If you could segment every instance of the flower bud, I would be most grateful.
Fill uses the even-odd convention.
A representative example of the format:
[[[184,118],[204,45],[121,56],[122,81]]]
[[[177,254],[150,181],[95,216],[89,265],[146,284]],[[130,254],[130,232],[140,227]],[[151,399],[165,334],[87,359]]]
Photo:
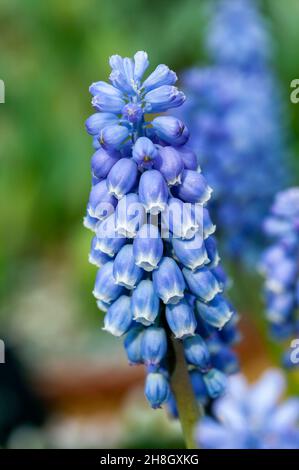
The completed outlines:
[[[172,147],[168,146],[164,147],[160,147],[157,157],[154,162],[154,168],[160,172],[163,176],[168,184],[168,185],[172,186],[181,183],[181,177],[184,167],[182,160],[178,152]]]
[[[118,253],[114,261],[113,266],[113,273],[116,283],[129,289],[134,289],[141,279],[143,274],[143,270],[135,264],[135,260],[133,254],[133,245],[124,245]]]
[[[107,149],[119,149],[124,141],[128,138],[129,134],[129,128],[119,125],[110,125],[103,128],[100,133],[99,141],[102,146]]]
[[[174,252],[178,260],[186,267],[193,271],[198,269],[202,267],[209,262],[209,260],[204,241],[200,233],[196,233],[192,239],[184,240],[177,238],[172,238],[172,244]]]
[[[174,117],[170,116],[159,116],[152,121],[152,125],[158,137],[168,144],[177,146],[184,145],[187,141],[189,137],[189,132],[187,128],[182,121]]]
[[[131,325],[132,321],[132,316],[130,306],[130,297],[123,295],[116,299],[109,308],[104,318],[104,325],[103,330],[110,332],[113,335],[119,337],[126,333],[129,329]]]
[[[159,262],[162,256],[163,252],[163,243],[160,236],[158,228],[156,226],[149,224],[144,224],[138,232],[136,237],[133,242],[133,251],[135,259],[135,263],[140,267],[149,272],[157,268]]]
[[[158,153],[156,147],[150,139],[146,137],[139,137],[136,141],[133,147],[132,154],[132,159],[136,162],[138,166],[147,169],[152,168],[153,162],[156,158]]]
[[[175,73],[176,72],[171,71],[166,65],[162,64],[161,64],[156,67],[156,68],[148,77],[143,83],[143,87],[147,92],[155,88],[165,85],[172,85],[177,81],[177,77]]]
[[[112,55],[109,61],[112,71],[109,78],[113,85],[119,89],[124,93],[128,94],[129,96],[136,93],[135,83],[133,79],[134,75],[133,63],[128,59],[124,59],[118,55]]]
[[[122,97],[122,92],[115,87],[108,83],[103,81],[93,82],[92,84],[89,88],[90,93],[94,96],[101,95],[103,95],[109,98],[117,97],[120,98]]]
[[[95,177],[100,179],[102,178],[106,178],[109,172],[113,166],[119,159],[120,155],[115,152],[108,153],[107,151],[100,147],[93,155],[91,161],[91,167],[92,173]]]
[[[176,263],[173,259],[168,257],[164,257],[159,264],[158,269],[153,272],[153,282],[155,290],[159,296],[165,304],[175,304],[179,302],[184,296],[185,284],[184,278],[180,269]]]
[[[85,124],[87,132],[91,135],[98,136],[103,128],[110,125],[114,125],[117,124],[118,120],[115,114],[109,113],[104,113],[98,112],[100,113],[95,113],[90,116],[86,121]]]
[[[140,81],[142,78],[145,71],[148,67],[149,65],[148,56],[146,52],[142,51],[138,51],[134,56],[134,76],[135,80]]]
[[[220,329],[229,321],[233,314],[233,312],[230,306],[226,300],[222,296],[218,294],[210,302],[206,303],[199,301],[196,302],[197,311],[204,321],[216,328]]]
[[[169,394],[170,390],[168,382],[166,378],[160,373],[148,373],[145,384],[145,395],[151,406],[151,407],[155,409],[160,408],[163,403],[167,401]]]
[[[120,114],[121,110],[125,103],[122,97],[122,92],[116,88],[112,85],[102,81],[100,81],[92,84],[89,89],[90,93],[93,95],[92,104],[98,111],[105,113],[111,113]]]
[[[164,329],[159,327],[151,326],[146,328],[142,339],[141,351],[143,360],[146,365],[159,365],[164,358],[166,354],[167,348],[167,339],[166,334]]]
[[[127,356],[130,364],[133,365],[138,364],[142,364],[143,361],[141,351],[141,344],[145,329],[140,326],[137,326],[130,329],[125,338],[124,342],[124,346],[126,350]]]
[[[155,170],[148,170],[143,173],[140,178],[139,187],[139,197],[140,201],[145,205],[146,211],[151,213],[151,214],[155,215],[164,210],[166,206],[168,198],[168,190],[167,185],[163,177],[159,171]]]
[[[120,114],[125,104],[125,102],[122,98],[115,96],[110,96],[102,94],[98,94],[100,95],[95,95],[92,99],[92,104],[94,108],[98,111],[102,112]]]
[[[188,363],[197,367],[202,371],[207,371],[211,367],[210,356],[207,346],[205,342],[198,334],[194,336],[185,338],[183,343],[184,345],[184,349],[185,357]]]
[[[94,287],[93,294],[97,299],[109,304],[115,300],[121,295],[123,291],[123,287],[116,284],[113,274],[113,263],[108,261],[98,272],[96,278],[95,286]]]
[[[133,317],[134,320],[146,326],[153,324],[157,317],[159,312],[160,301],[154,290],[152,281],[148,280],[142,280],[137,286],[134,290],[132,294],[132,305],[131,305]]]
[[[122,158],[113,166],[108,175],[107,180],[107,186],[110,194],[114,195],[117,199],[121,199],[125,195],[131,191],[137,181],[137,177],[138,173],[136,164],[132,159]]]
[[[134,78],[134,63],[132,59],[127,57],[126,57],[124,58],[123,59],[123,72],[125,77],[128,84],[130,84],[133,90],[136,88],[136,84]]]
[[[187,268],[183,268],[183,274],[191,293],[203,300],[203,301],[208,302],[212,300],[221,290],[217,280],[210,270],[202,268],[197,271],[193,272]]]
[[[177,339],[182,339],[194,335],[196,328],[196,320],[192,309],[188,303],[185,300],[181,300],[180,302],[174,305],[168,304],[166,307],[166,317],[169,327]]]
[[[181,184],[172,188],[172,192],[174,196],[179,198],[186,202],[195,203],[205,204],[209,199],[212,192],[205,179],[201,174],[195,171],[189,170],[184,170],[182,174],[182,180]]]
[[[109,194],[107,187],[106,180],[103,180],[92,187],[90,194],[89,201],[87,208],[87,211],[90,217],[95,218],[102,220],[114,212],[114,209],[117,203],[117,202],[113,195]]]
[[[184,102],[186,98],[183,92],[179,91],[176,87],[167,85],[163,85],[150,91],[145,95],[145,112],[152,113],[158,113],[166,111],[171,108],[177,107],[181,106]]]

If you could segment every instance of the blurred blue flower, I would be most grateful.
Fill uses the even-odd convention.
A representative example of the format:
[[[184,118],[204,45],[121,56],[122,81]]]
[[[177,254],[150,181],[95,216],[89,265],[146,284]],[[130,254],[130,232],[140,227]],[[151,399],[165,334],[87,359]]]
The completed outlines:
[[[212,408],[213,417],[206,416],[199,423],[196,432],[196,438],[199,446],[208,449],[299,449],[299,400],[291,398],[281,403],[277,403],[285,388],[283,374],[278,370],[267,370],[255,384],[249,386],[243,376],[239,375],[230,377],[228,381],[227,394],[214,402]]]
[[[219,227],[221,240],[228,255],[236,260],[244,262],[249,268],[253,266],[265,242],[261,228],[261,224],[271,204],[274,194],[288,184],[286,132],[283,123],[284,118],[279,88],[269,64],[272,46],[268,28],[260,13],[254,0],[220,0],[212,4],[210,21],[206,39],[207,48],[214,65],[209,67],[189,69],[184,76],[184,88],[190,99],[177,115],[188,124],[191,136],[189,144],[198,153],[200,162],[208,182],[215,192],[210,208],[213,217]]]
[[[144,364],[148,368],[144,394],[154,409],[169,401],[172,410],[176,409],[174,396],[170,389],[170,374],[173,369],[173,351],[168,348],[170,335],[182,341],[191,381],[198,400],[203,404],[224,392],[226,374],[238,370],[237,360],[230,347],[238,337],[235,325],[237,316],[226,299],[217,295],[225,289],[226,279],[220,266],[216,242],[214,238],[215,227],[204,204],[210,199],[211,190],[200,170],[195,153],[185,145],[189,137],[189,131],[180,119],[170,116],[150,116],[181,105],[186,97],[174,86],[177,75],[164,65],[160,65],[142,83],[143,75],[149,65],[147,54],[139,50],[132,59],[113,56],[109,59],[111,67],[110,84],[100,81],[91,85],[90,91],[93,96],[92,103],[97,112],[86,120],[86,130],[92,135],[95,152],[91,160],[92,186],[84,224],[95,233],[90,249],[90,262],[99,267],[94,292],[99,309],[105,312],[104,329],[116,336],[124,336],[124,344],[130,364]],[[197,300],[208,310],[198,308]]]
[[[210,32],[207,37],[207,49],[212,59],[220,65],[233,65],[248,71],[252,69],[263,68],[265,64],[272,54],[271,45],[271,41],[266,23],[258,10],[256,0],[221,0],[217,2],[217,13],[212,17],[209,28]]]
[[[284,340],[291,340],[299,337],[299,320],[298,316],[299,302],[299,187],[294,187],[277,194],[269,216],[265,219],[264,226],[265,231],[269,238],[273,240],[272,244],[264,252],[259,267],[261,272],[265,278],[265,289],[266,315],[272,335],[277,339]],[[285,365],[289,367],[299,365],[299,360],[292,361],[292,352],[290,348],[286,353],[284,361]]]

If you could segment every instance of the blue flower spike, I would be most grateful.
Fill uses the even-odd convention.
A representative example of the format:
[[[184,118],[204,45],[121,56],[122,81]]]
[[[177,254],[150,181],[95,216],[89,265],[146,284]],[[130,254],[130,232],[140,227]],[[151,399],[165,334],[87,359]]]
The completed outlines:
[[[270,332],[275,339],[282,340],[289,340],[289,344],[298,338],[299,330],[298,312],[299,304],[299,187],[293,187],[277,194],[270,213],[264,222],[264,226],[265,232],[271,244],[266,249],[262,255],[259,267],[261,273],[264,277],[265,281],[265,296],[266,316],[270,328]],[[299,362],[296,356],[296,350],[291,348],[285,353],[284,364],[289,368],[293,368],[298,367]]]
[[[183,75],[183,85],[189,101],[176,113],[178,119],[185,121],[190,131],[188,146],[199,155],[203,172],[214,192],[209,208],[212,216],[221,230],[221,240],[224,252],[238,263],[241,261],[244,267],[254,269],[266,241],[260,226],[268,212],[275,194],[290,184],[291,177],[287,162],[290,153],[284,117],[286,113],[277,78],[274,74],[272,65],[273,45],[268,20],[263,18],[259,0],[218,0],[210,4],[207,32],[205,39],[205,47],[211,63],[206,66],[190,68]],[[183,175],[183,187],[176,188],[176,196],[186,200],[196,195],[192,185],[192,192]],[[188,171],[195,169],[192,157],[186,151],[180,154]],[[158,121],[158,132],[165,132],[165,123],[162,131]],[[199,190],[200,181],[195,189]]]
[[[185,146],[189,138],[189,132],[183,121],[170,115],[156,116],[160,112],[179,107],[185,100],[185,95],[174,86],[178,76],[165,65],[160,65],[145,78],[149,64],[147,53],[139,50],[132,59],[115,55],[110,58],[110,84],[99,80],[90,86],[95,113],[86,120],[86,130],[92,137],[95,150],[91,161],[92,185],[84,225],[94,232],[89,259],[99,268],[93,292],[99,309],[105,313],[103,329],[115,336],[124,338],[124,345],[130,365],[144,364],[147,370],[145,395],[152,408],[159,408],[164,404],[176,409],[175,398],[170,386],[170,374],[172,370],[170,340],[180,341],[185,352],[186,364],[198,400],[203,403],[220,393],[226,366],[224,357],[232,357],[230,348],[234,338],[234,322],[227,336],[220,336],[233,313],[225,299],[216,300],[225,287],[225,276],[221,269],[215,239],[210,239],[215,229],[205,205],[211,194],[211,189],[202,174],[195,154],[190,147]]]

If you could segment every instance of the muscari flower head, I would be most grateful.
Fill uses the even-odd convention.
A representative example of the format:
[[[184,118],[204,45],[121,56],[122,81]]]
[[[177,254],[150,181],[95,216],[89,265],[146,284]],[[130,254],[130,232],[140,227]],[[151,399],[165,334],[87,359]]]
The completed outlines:
[[[200,162],[208,182],[214,190],[214,196],[210,206],[211,213],[219,228],[221,240],[227,253],[231,257],[244,262],[246,266],[253,267],[258,256],[265,242],[261,228],[262,222],[269,209],[274,195],[288,184],[288,173],[285,162],[288,153],[283,118],[282,102],[277,84],[268,60],[271,55],[271,43],[268,29],[253,0],[221,0],[214,3],[206,39],[208,51],[213,63],[209,67],[189,69],[184,75],[184,87],[190,99],[178,114],[187,124],[190,130],[190,145],[198,153]]]
[[[291,341],[298,338],[299,328],[299,187],[294,187],[277,194],[269,216],[265,219],[264,226],[266,234],[273,243],[264,251],[259,267],[265,279],[265,290],[266,316],[270,326],[270,331],[275,339]],[[286,352],[285,359],[285,365],[290,367],[298,365],[298,361],[290,349]]]
[[[291,398],[281,403],[278,402],[284,390],[285,386],[283,375],[279,370],[270,370],[264,373],[260,379],[254,384],[248,385],[245,378],[240,375],[230,376],[226,395],[215,401],[212,406],[212,416],[205,416],[198,425],[196,432],[196,438],[200,447],[208,449],[299,449],[299,429],[298,425],[299,413],[299,400]]]
[[[249,71],[253,68],[259,67],[263,68],[265,63],[271,55],[271,51],[270,38],[264,21],[257,8],[256,0],[221,0],[217,2],[217,14],[211,18],[210,27],[210,34],[208,34],[206,41],[208,51],[213,60],[220,64],[228,65],[232,64]]]
[[[94,232],[89,261],[99,267],[94,292],[99,309],[104,312],[104,329],[116,336],[124,336],[124,344],[130,364],[145,364],[148,373],[145,386],[145,395],[153,408],[160,407],[164,402],[175,403],[170,387],[169,348],[170,335],[182,342],[192,385],[199,401],[204,403],[224,392],[227,373],[235,372],[238,367],[237,359],[230,346],[237,338],[235,312],[223,295],[227,279],[220,266],[214,234],[215,228],[204,205],[210,197],[211,190],[200,170],[195,153],[185,145],[189,137],[189,131],[182,121],[175,117],[156,114],[181,105],[186,97],[175,86],[177,75],[165,65],[160,65],[144,79],[144,74],[149,65],[147,53],[140,51],[131,59],[115,55],[110,58],[111,72],[110,83],[99,81],[91,85],[92,102],[95,112],[86,122],[87,132],[92,136],[95,150],[91,163],[92,186],[84,224]]]

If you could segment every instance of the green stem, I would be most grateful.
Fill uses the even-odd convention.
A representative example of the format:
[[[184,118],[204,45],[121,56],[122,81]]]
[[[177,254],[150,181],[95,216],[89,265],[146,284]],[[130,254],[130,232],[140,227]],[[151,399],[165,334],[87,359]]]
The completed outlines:
[[[203,410],[199,406],[194,395],[188,372],[187,366],[184,355],[183,346],[181,342],[177,340],[172,340],[175,357],[175,367],[171,379],[171,387],[176,399],[179,417],[187,449],[196,449],[197,447],[194,438],[194,434],[195,426],[200,418],[203,414]]]

